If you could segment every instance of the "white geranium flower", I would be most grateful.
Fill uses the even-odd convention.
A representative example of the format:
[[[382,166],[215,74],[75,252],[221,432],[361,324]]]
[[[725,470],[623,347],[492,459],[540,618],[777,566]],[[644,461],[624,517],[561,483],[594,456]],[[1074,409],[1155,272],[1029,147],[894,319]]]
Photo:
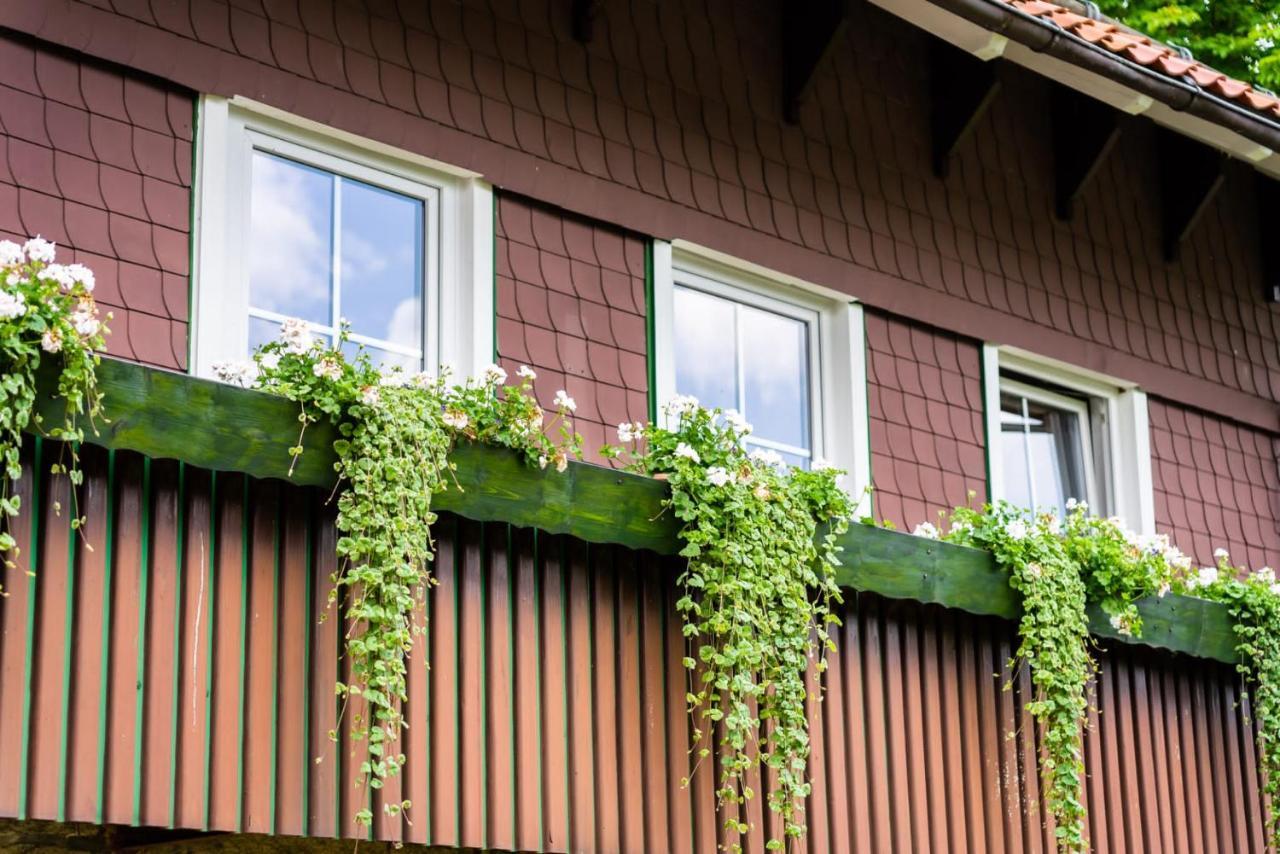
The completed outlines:
[[[1163,581],[1160,585],[1157,591],[1157,598],[1163,598],[1171,591],[1171,586],[1168,581]]]
[[[719,466],[714,466],[707,469],[707,478],[710,483],[717,487],[721,487],[731,481],[732,477],[727,470]]]
[[[563,389],[557,391],[553,400],[553,403],[556,408],[572,412],[576,411],[576,401],[571,397]]]
[[[412,375],[409,380],[410,384],[417,388],[427,388],[436,382],[436,377],[428,371],[421,371]]]
[[[972,526],[966,522],[956,522],[951,525],[950,532],[954,535],[966,534],[972,530]]]
[[[1065,506],[1068,511],[1074,510],[1077,506],[1078,503],[1076,498],[1072,497],[1067,499]]]
[[[568,460],[567,456],[563,450],[557,450],[553,456],[553,460],[556,471],[562,473],[567,469],[568,464]]]
[[[85,291],[90,292],[94,290],[96,282],[94,274],[89,268],[82,264],[74,263],[66,267],[74,281],[78,282],[84,287]]]
[[[536,372],[532,368],[527,365],[521,365],[517,371],[517,375],[522,378],[531,381],[535,380],[537,376]]]
[[[1123,617],[1117,615],[1110,618],[1110,625],[1122,635],[1127,636],[1131,636],[1132,630],[1128,620]]]
[[[48,265],[38,272],[37,278],[42,280],[56,282],[63,291],[69,291],[75,286],[75,280],[71,273],[69,268],[63,265],[54,263]]]
[[[256,372],[253,363],[242,361],[227,361],[215,363],[212,367],[216,377],[224,382],[241,387],[249,387],[255,378]]]
[[[287,351],[294,354],[304,354],[312,345],[312,337],[305,321],[297,318],[289,318],[282,322],[280,336],[281,340],[286,346]]]
[[[91,299],[86,297],[80,301],[70,318],[73,326],[81,336],[90,337],[98,333],[101,325],[97,316],[97,310]]]
[[[1020,519],[1015,519],[1006,526],[1006,535],[1011,539],[1017,541],[1023,540],[1027,536],[1028,532],[1026,524]]]
[[[1196,579],[1198,586],[1210,586],[1219,580],[1219,570],[1215,567],[1202,567],[1199,571]]]
[[[933,524],[926,521],[918,524],[913,530],[913,535],[935,540],[940,538],[940,533],[937,527]]]
[[[21,293],[11,293],[0,288],[0,320],[14,319],[24,315],[26,311],[25,299]]]
[[[505,382],[508,376],[506,371],[500,366],[495,363],[489,365],[484,368],[481,374],[481,379],[485,384],[494,385],[499,385]]]
[[[48,329],[42,334],[41,344],[43,351],[50,353],[57,353],[61,351],[62,347],[62,338],[60,333],[55,329]]]
[[[1267,585],[1275,584],[1276,578],[1274,570],[1270,567],[1265,566],[1254,573],[1254,578],[1259,581]]]
[[[447,409],[441,418],[445,425],[456,430],[464,430],[469,424],[469,419],[466,413],[460,410],[454,409]],[[541,464],[545,467],[545,463]]]
[[[361,388],[361,402],[368,406],[375,407],[379,405],[380,401],[380,393],[378,387],[373,385],[368,385]]]
[[[381,386],[397,388],[405,386],[409,384],[411,378],[399,366],[395,366],[387,369],[379,376],[379,383]]]
[[[680,416],[698,409],[698,401],[694,396],[678,395],[668,402],[663,408],[665,414],[670,417]]]
[[[326,356],[317,361],[313,366],[313,373],[316,377],[325,378],[333,380],[339,379],[342,375],[342,367],[338,361],[332,357]]]
[[[621,422],[617,428],[617,433],[619,442],[624,443],[629,443],[635,441],[638,437],[638,432],[633,423]]]
[[[9,267],[21,265],[25,262],[25,254],[22,247],[13,241],[5,240],[0,241],[0,267]]]
[[[50,263],[54,261],[56,254],[56,247],[53,242],[45,240],[38,235],[28,240],[23,247],[29,260],[44,263]]]
[[[1280,582],[1272,584],[1269,589],[1272,594],[1275,595],[1280,596]]]
[[[741,413],[734,409],[731,409],[724,412],[723,416],[727,424],[737,433],[741,435],[747,435],[751,433],[753,428]]]
[[[775,451],[767,449],[755,449],[749,455],[749,459],[760,464],[777,468],[785,468],[785,463],[780,454]]]
[[[1060,534],[1061,530],[1061,524],[1059,518],[1056,516],[1051,516],[1046,523],[1046,528],[1050,534],[1056,536]]]
[[[1214,551],[1213,555],[1216,560],[1225,560],[1229,558],[1229,552],[1224,548],[1218,548]]]
[[[686,443],[679,442],[674,452],[675,456],[686,458],[696,463],[700,461],[700,457],[696,450]]]
[[[281,358],[279,352],[272,352],[260,356],[260,363],[262,367],[268,370],[275,370],[279,365]]]

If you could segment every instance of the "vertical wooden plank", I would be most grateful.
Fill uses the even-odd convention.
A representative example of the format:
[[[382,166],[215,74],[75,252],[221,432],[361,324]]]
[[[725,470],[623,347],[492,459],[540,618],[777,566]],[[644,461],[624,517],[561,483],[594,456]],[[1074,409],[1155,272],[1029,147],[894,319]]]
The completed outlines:
[[[643,770],[642,745],[643,684],[641,668],[642,640],[640,632],[640,600],[636,565],[633,552],[613,548],[613,570],[616,580],[617,647],[615,660],[616,676],[619,760],[618,771],[618,799],[623,847],[627,850],[642,850],[646,848],[645,823],[650,797],[634,799],[622,793],[646,792]],[[608,710],[603,706],[598,709],[598,714],[607,716]]]
[[[245,628],[243,722],[242,824],[247,833],[274,833],[274,781],[276,766],[274,737],[276,676],[275,659],[279,608],[276,601],[278,572],[280,567],[279,488],[276,481],[255,481],[250,486],[249,529],[249,561],[245,599],[247,606]]]
[[[1011,850],[1040,852],[1040,833],[1026,831],[1023,820],[1028,806],[1023,803],[1017,734],[1020,719],[1011,684],[1013,675],[1007,666],[1012,657],[1016,642],[1001,624],[993,641],[993,688],[998,701],[999,740],[997,744],[1003,807],[1002,812],[1007,847]]]
[[[150,826],[164,826],[171,823],[172,772],[175,765],[173,721],[178,688],[174,680],[177,651],[174,644],[178,614],[179,588],[179,497],[177,485],[177,463],[169,461],[152,462],[151,535],[152,539],[146,617],[145,654],[142,659],[145,666],[144,723],[140,747],[142,795],[139,823]]]
[[[212,621],[210,737],[208,779],[209,829],[235,832],[240,826],[241,789],[240,766],[242,754],[240,723],[243,703],[242,656],[245,643],[241,618],[243,604],[247,595],[245,555],[248,508],[245,499],[245,479],[239,475],[218,476],[217,485],[215,560],[213,595],[216,605]]]
[[[930,824],[932,812],[926,785],[926,770],[931,760],[925,750],[925,724],[923,718],[927,702],[933,702],[923,695],[921,686],[922,672],[919,615],[920,605],[907,602],[900,605],[895,614],[901,633],[903,667],[901,673],[904,704],[898,718],[902,720],[907,749],[906,760],[903,770],[907,778],[911,812],[911,832],[915,850],[922,853],[930,851]]]
[[[188,828],[203,828],[206,822],[206,739],[209,732],[208,708],[212,650],[210,643],[213,608],[215,546],[212,496],[213,476],[207,472],[191,469],[188,474],[185,514],[187,528],[184,538],[184,565],[186,572],[183,586],[181,638],[179,646],[182,662],[180,670],[178,757],[175,825]]]
[[[916,840],[913,840],[911,792],[908,777],[909,760],[907,753],[907,715],[904,692],[903,627],[897,614],[902,604],[893,601],[883,609],[884,657],[881,664],[884,683],[885,724],[888,770],[892,810],[891,816],[893,848],[902,851],[915,850]]]
[[[278,647],[278,655],[273,665],[278,703],[273,711],[278,739],[273,775],[276,782],[275,807],[273,824],[278,834],[303,835],[306,831],[306,777],[309,767],[307,739],[308,719],[307,641],[310,630],[308,615],[311,609],[309,574],[311,570],[308,537],[311,492],[303,490],[288,489],[277,506],[280,546],[278,558],[280,566],[275,582],[279,590],[275,605],[279,629],[275,642]]]
[[[989,623],[981,621],[975,639],[977,668],[969,673],[977,694],[980,732],[980,756],[983,779],[982,796],[988,847],[993,851],[1005,850],[1005,825],[1001,815],[1003,807],[1001,788],[1000,743],[1002,736],[1000,729],[998,705],[999,689],[998,674],[1003,664],[999,659],[998,649]]]
[[[697,788],[689,778],[692,767],[690,759],[691,733],[685,699],[689,690],[688,671],[683,662],[686,646],[682,631],[683,623],[675,604],[681,592],[674,582],[675,574],[665,562],[658,569],[662,582],[665,694],[667,741],[667,788],[670,818],[667,837],[667,849],[675,854],[690,854],[695,850],[704,850],[697,835],[700,828],[695,822],[693,801]]]
[[[337,533],[331,511],[317,512],[312,528],[311,609],[312,619],[309,628],[310,659],[309,684],[309,762],[307,832],[310,836],[331,837],[339,834],[337,806],[343,771],[342,757],[335,739],[339,701],[333,688],[338,679],[342,621],[336,605],[329,601],[338,567],[336,552]]]
[[[459,665],[461,656],[459,617],[461,586],[460,564],[463,559],[459,526],[454,516],[443,516],[436,525],[437,553],[435,572],[439,583],[430,597],[431,628],[429,640],[431,725],[430,730],[430,753],[432,760],[430,771],[430,842],[439,845],[460,845],[461,735],[461,699]]]
[[[1172,852],[1177,850],[1173,829],[1177,823],[1174,813],[1170,791],[1171,781],[1177,771],[1168,760],[1161,661],[1157,655],[1145,654],[1139,657],[1142,675],[1142,685],[1147,701],[1139,706],[1136,711],[1143,717],[1144,727],[1148,731],[1151,747],[1155,806],[1159,817],[1154,833],[1158,835],[1160,850]]]
[[[1185,707],[1193,736],[1188,741],[1194,748],[1194,760],[1189,766],[1197,770],[1195,781],[1197,786],[1189,803],[1199,808],[1203,837],[1204,851],[1219,851],[1218,819],[1213,782],[1218,773],[1220,759],[1215,756],[1210,744],[1208,729],[1210,719],[1205,697],[1204,674],[1188,676],[1185,686],[1187,702]]]
[[[958,677],[961,713],[962,745],[965,773],[966,826],[968,831],[968,846],[970,851],[983,852],[988,850],[987,824],[989,820],[985,805],[986,780],[982,752],[981,693],[984,686],[976,677],[984,668],[980,661],[980,642],[976,621],[966,615],[957,615]]]
[[[825,758],[823,771],[828,815],[826,826],[827,837],[835,851],[849,851],[852,843],[851,816],[849,807],[850,785],[854,771],[849,765],[847,744],[844,731],[846,686],[844,676],[844,658],[857,652],[845,648],[842,627],[833,624],[829,629],[837,649],[828,653],[826,673],[823,678],[823,691],[818,725],[822,728]],[[833,612],[842,619],[848,619],[847,608],[833,604]],[[846,592],[846,596],[852,598],[852,592]]]
[[[1114,661],[1109,656],[1103,658],[1098,675],[1099,698],[1105,787],[1107,803],[1118,805],[1127,803],[1124,792],[1120,764],[1121,736],[1118,728],[1122,714],[1117,700],[1116,687],[1117,668]],[[1125,809],[1108,810],[1108,837],[1113,851],[1122,853],[1128,850]]]
[[[486,666],[483,676],[485,683],[485,713],[484,736],[486,743],[484,765],[487,811],[485,837],[487,845],[501,849],[513,849],[515,839],[515,788],[516,784],[514,746],[515,714],[513,651],[513,588],[508,550],[508,526],[491,524],[486,526],[485,554],[486,569],[484,635]]]
[[[960,639],[955,625],[953,612],[938,610],[939,674],[942,718],[945,722],[942,758],[942,773],[934,775],[945,780],[945,786],[950,795],[947,799],[947,827],[950,844],[955,851],[967,850],[971,835],[967,820],[966,805],[968,794],[965,772],[966,737],[961,707],[963,674],[960,669],[959,645],[968,641]]]
[[[850,592],[845,594],[845,605],[842,613],[845,623],[840,632],[840,648],[845,650],[836,661],[840,666],[841,696],[845,711],[840,721],[845,741],[845,762],[849,772],[849,820],[852,832],[850,849],[856,851],[871,851],[874,829],[872,822],[872,784],[868,776],[868,727],[865,716],[867,701],[864,696],[863,661],[863,646],[866,642],[863,627],[863,597],[858,593]]]
[[[1199,828],[1192,829],[1189,813],[1191,808],[1186,801],[1186,767],[1187,757],[1182,746],[1182,731],[1179,710],[1180,701],[1177,690],[1177,678],[1173,661],[1167,659],[1159,669],[1159,684],[1161,696],[1161,718],[1158,722],[1164,737],[1165,753],[1169,776],[1167,787],[1171,817],[1169,831],[1171,838],[1169,847],[1172,851],[1180,844],[1187,845],[1199,838]]]
[[[885,660],[889,654],[888,641],[883,635],[880,600],[876,597],[864,596],[859,599],[861,605],[862,659],[862,670],[864,690],[865,740],[868,770],[868,790],[870,794],[869,823],[872,829],[872,849],[878,851],[892,850],[898,840],[890,804],[892,782],[890,774],[889,738],[885,702],[887,688],[884,674]]]
[[[569,673],[567,574],[561,560],[563,540],[531,531],[522,548],[533,548],[538,588],[538,608],[539,654],[534,664],[539,667],[538,684],[541,707],[540,737],[542,758],[539,783],[542,805],[542,837],[539,849],[556,851],[568,849],[571,803],[568,790],[571,784],[569,769],[570,738],[568,709]],[[519,749],[525,750],[522,737]]]
[[[1107,816],[1108,810],[1105,782],[1105,766],[1103,756],[1103,743],[1104,739],[1100,711],[1099,678],[1096,672],[1089,686],[1089,700],[1084,738],[1084,757],[1086,766],[1085,789],[1087,795],[1089,840],[1091,848],[1097,854],[1108,854],[1110,847]],[[1020,679],[1020,684],[1027,686],[1022,689],[1022,701],[1025,706],[1030,683],[1029,675]],[[1043,811],[1043,802],[1038,796],[1036,802]],[[1028,780],[1038,779],[1038,775],[1034,778],[1028,773]],[[1033,751],[1032,757],[1038,755]]]
[[[430,774],[432,765],[431,740],[430,683],[431,675],[429,657],[433,627],[430,621],[431,600],[439,595],[438,588],[424,584],[417,597],[412,618],[423,631],[414,638],[413,646],[406,663],[406,691],[408,698],[404,711],[407,729],[402,735],[404,752],[407,758],[401,783],[401,796],[409,805],[402,815],[401,838],[408,842],[426,844],[431,838]],[[434,575],[439,564],[440,532],[437,526],[435,532],[437,557],[429,569]]]
[[[810,737],[810,756],[807,771],[811,795],[801,802],[798,819],[807,826],[805,836],[798,840],[797,851],[820,852],[831,850],[830,819],[831,794],[827,782],[831,757],[823,722],[825,701],[823,691],[826,677],[818,675],[815,660],[806,671],[805,678],[807,699],[806,712]],[[766,831],[766,838],[777,838],[784,841],[782,822],[769,808],[765,800],[761,805],[770,819]],[[770,769],[765,776],[771,788],[775,784],[775,775]]]
[[[640,584],[639,598],[642,704],[642,755],[645,831],[646,846],[651,850],[667,846],[670,815],[667,757],[668,753],[666,715],[667,698],[663,673],[665,623],[663,614],[665,605],[664,589],[666,581],[659,561],[652,555],[642,554],[639,559],[638,576]]]
[[[29,702],[28,633],[33,624],[29,615],[35,604],[36,577],[35,570],[38,563],[39,512],[31,511],[40,504],[39,481],[44,471],[41,437],[31,437],[24,445],[22,453],[23,475],[11,486],[12,494],[18,497],[23,511],[5,523],[18,545],[14,551],[0,555],[0,588],[5,594],[0,600],[0,755],[17,759],[0,765],[0,814],[15,816],[23,814],[25,807],[28,763],[26,725],[30,714],[23,709]]]
[[[106,776],[103,795],[106,822],[129,825],[137,820],[134,810],[135,742],[137,734],[138,688],[140,684],[138,645],[143,623],[139,608],[144,593],[143,550],[145,499],[143,492],[141,458],[133,454],[118,454],[121,475],[117,496],[118,508],[110,626],[107,717]]]
[[[1256,720],[1253,714],[1251,690],[1238,678],[1235,684],[1239,705],[1238,736],[1242,767],[1242,800],[1244,809],[1245,831],[1251,851],[1262,852],[1266,850],[1265,830],[1266,816],[1262,801],[1262,784],[1258,766]]]
[[[1249,830],[1245,812],[1245,802],[1253,793],[1244,790],[1244,771],[1240,748],[1241,743],[1239,699],[1236,690],[1236,683],[1233,675],[1221,674],[1218,687],[1221,728],[1215,731],[1219,733],[1218,742],[1225,755],[1225,763],[1219,776],[1223,777],[1228,793],[1226,801],[1222,802],[1230,831],[1230,844],[1236,852],[1245,852],[1250,850]]]
[[[26,817],[40,819],[57,819],[62,794],[59,788],[61,773],[58,761],[62,731],[64,700],[70,685],[64,685],[63,675],[71,617],[68,611],[68,592],[74,588],[73,567],[68,565],[68,552],[71,535],[70,524],[73,502],[68,477],[54,476],[49,479],[44,505],[24,512],[40,512],[43,534],[37,551],[38,559],[31,689],[28,728],[28,780]],[[61,511],[55,510],[55,503],[61,506]]]
[[[591,573],[593,588],[586,602],[592,611],[593,653],[592,661],[593,683],[592,715],[595,722],[596,848],[607,851],[622,850],[626,844],[622,831],[619,796],[620,784],[619,777],[624,766],[619,756],[625,748],[619,723],[627,713],[619,704],[617,631],[617,580],[611,547],[592,548]]]
[[[1015,688],[1012,695],[1019,728],[1017,743],[1018,763],[1018,772],[1023,788],[1023,834],[1031,851],[1055,851],[1054,832],[1051,818],[1043,801],[1039,767],[1040,751],[1039,727],[1032,715],[1026,711],[1026,705],[1035,695],[1029,666],[1023,661],[1012,676]]]
[[[484,594],[482,525],[463,520],[460,524],[459,624],[457,633],[460,692],[460,718],[459,745],[461,753],[461,771],[457,782],[460,801],[460,844],[467,847],[485,847],[485,730],[484,681],[486,670],[483,612]]]
[[[919,651],[921,710],[923,715],[922,762],[919,772],[927,788],[929,847],[940,852],[952,850],[948,830],[948,815],[951,798],[947,796],[947,752],[944,746],[944,694],[939,673],[939,636],[937,628],[937,609],[922,607],[919,622]]]
[[[597,835],[595,756],[600,737],[596,727],[593,703],[596,688],[593,667],[596,653],[595,648],[594,609],[597,603],[590,564],[590,547],[579,541],[562,538],[557,541],[562,572],[566,579],[566,604],[567,610],[566,639],[568,682],[568,703],[570,843],[571,850],[587,850],[596,844]]]
[[[99,750],[99,724],[105,713],[101,703],[106,685],[102,651],[104,603],[108,595],[106,586],[109,576],[106,561],[111,549],[107,538],[111,496],[107,474],[107,451],[88,445],[82,455],[85,479],[80,491],[85,522],[76,544],[79,569],[75,585],[74,626],[72,633],[73,657],[72,702],[68,721],[66,815],[70,821],[91,822],[97,820],[99,807],[99,788],[93,761]],[[0,684],[0,698],[6,689]]]
[[[543,658],[554,659],[563,646],[545,649],[542,600],[545,595],[538,559],[538,535],[536,531],[521,528],[510,535],[513,621],[510,641],[513,652],[512,700],[515,727],[513,740],[515,848],[527,851],[543,849],[546,840],[542,766],[549,758],[543,734],[549,699],[542,692],[541,670]],[[563,751],[557,756],[563,781]],[[563,786],[557,782],[557,788],[563,793]]]

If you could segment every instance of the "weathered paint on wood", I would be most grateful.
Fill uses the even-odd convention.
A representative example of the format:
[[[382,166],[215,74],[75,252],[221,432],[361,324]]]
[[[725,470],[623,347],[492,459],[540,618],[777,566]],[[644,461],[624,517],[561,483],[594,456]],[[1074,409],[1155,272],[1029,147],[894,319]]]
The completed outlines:
[[[303,487],[333,485],[332,429],[317,424],[306,431],[303,454],[290,477],[286,446],[296,440],[297,408],[283,399],[210,381],[106,359],[100,370],[107,420],[89,440],[112,449],[136,451],[156,459],[179,459],[194,467],[288,480]],[[564,474],[528,467],[513,453],[483,446],[461,445],[453,453],[458,485],[435,497],[435,507],[476,521],[508,523],[596,543],[674,554],[679,548],[677,523],[663,505],[667,487],[658,481],[589,464],[571,462]],[[943,605],[976,614],[1016,619],[1019,613],[1018,597],[988,553],[881,529],[854,525],[842,540],[841,586],[889,597]],[[1091,612],[1090,629],[1098,636],[1136,642],[1226,662],[1236,661],[1231,621],[1223,605],[1169,595],[1140,603],[1145,629],[1142,639],[1122,637],[1099,612]],[[57,419],[61,410],[51,394],[53,374],[44,375],[39,407],[46,418]]]

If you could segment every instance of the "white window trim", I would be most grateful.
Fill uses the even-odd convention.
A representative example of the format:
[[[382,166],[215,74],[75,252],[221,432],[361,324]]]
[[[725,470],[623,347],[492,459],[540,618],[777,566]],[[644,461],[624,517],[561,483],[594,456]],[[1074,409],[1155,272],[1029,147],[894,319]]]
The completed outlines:
[[[788,315],[809,319],[817,333],[817,346],[811,349],[811,371],[814,378],[811,409],[815,458],[821,456],[848,473],[841,484],[858,500],[857,515],[871,512],[864,489],[870,482],[870,454],[867,403],[865,334],[862,306],[847,296],[685,241],[654,241],[654,324],[655,396],[659,409],[676,395],[676,371],[674,361],[674,293],[678,277],[689,276],[702,289],[753,304],[769,306]]]
[[[1108,512],[1120,517],[1131,529],[1144,534],[1155,534],[1155,520],[1147,397],[1135,384],[1015,348],[988,344],[983,347],[982,365],[987,443],[988,494],[991,501],[1003,499],[1003,462],[994,445],[1001,433],[1000,414],[1001,371],[1012,372],[1077,392],[1099,402],[1104,418],[1106,456],[1101,469],[1105,482],[1092,487],[1091,491],[1102,490],[1108,497]],[[1086,466],[1088,477],[1095,477],[1091,466]]]
[[[429,236],[437,249],[424,286],[424,310],[428,319],[424,344],[428,366],[450,364],[462,375],[474,374],[494,359],[493,230],[493,189],[476,174],[320,124],[241,97],[201,97],[196,154],[192,320],[190,326],[190,364],[195,375],[210,377],[215,362],[244,359],[247,353],[248,255],[241,248],[251,236],[247,234],[249,186],[248,157],[255,145],[285,152],[306,148],[306,162],[340,166],[339,172],[386,186],[404,181],[403,188],[428,186],[437,194],[437,226]]]

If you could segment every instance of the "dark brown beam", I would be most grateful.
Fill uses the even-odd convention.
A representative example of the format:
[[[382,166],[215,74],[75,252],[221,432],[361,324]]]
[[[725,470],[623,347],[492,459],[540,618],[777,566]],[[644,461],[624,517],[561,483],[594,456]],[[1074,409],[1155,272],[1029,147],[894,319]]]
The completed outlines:
[[[951,156],[972,131],[998,92],[999,82],[994,65],[936,39],[931,44],[929,57],[930,109],[933,170],[938,177],[945,178],[948,173]]]
[[[1064,220],[1070,219],[1076,202],[1120,136],[1122,126],[1120,113],[1103,103],[1064,86],[1054,86],[1051,98],[1051,117],[1053,136],[1057,216]]]
[[[1165,260],[1171,262],[1177,260],[1181,246],[1220,187],[1225,177],[1226,155],[1171,131],[1160,128],[1157,132],[1157,150],[1162,196],[1163,248]]]
[[[1262,269],[1265,299],[1272,303],[1280,303],[1280,181],[1255,172],[1257,216],[1259,247],[1262,258]]]
[[[833,47],[840,39],[847,25],[850,0],[812,0],[803,3],[789,2],[783,3],[782,26],[784,75],[783,86],[783,116],[788,123],[796,123],[799,118],[799,108],[814,76]]]
[[[594,33],[594,26],[602,5],[602,0],[572,0],[571,17],[572,15],[571,26],[574,39],[585,44],[592,40]]]

